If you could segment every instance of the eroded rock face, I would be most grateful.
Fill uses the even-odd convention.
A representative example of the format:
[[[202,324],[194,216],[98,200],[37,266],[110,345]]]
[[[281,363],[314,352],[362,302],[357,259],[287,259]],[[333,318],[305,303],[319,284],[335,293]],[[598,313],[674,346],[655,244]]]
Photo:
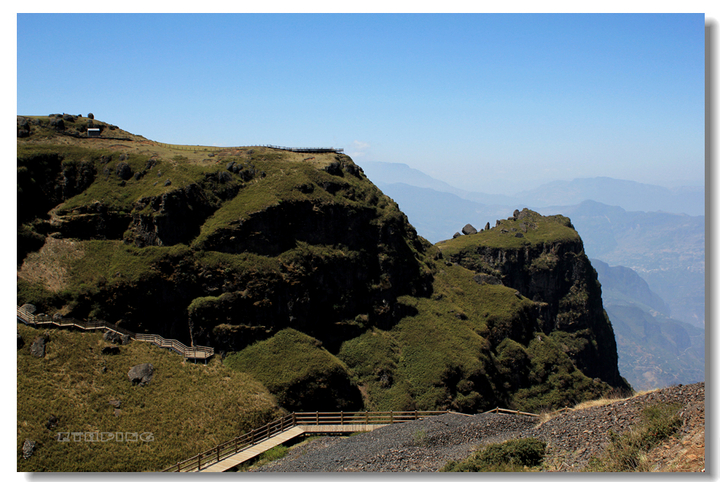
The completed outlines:
[[[539,327],[546,335],[558,330],[568,333],[573,341],[573,348],[568,347],[568,354],[576,365],[590,378],[597,377],[615,387],[625,387],[626,383],[621,377],[617,368],[617,349],[612,327],[602,306],[601,289],[596,273],[585,254],[582,240],[578,237],[538,242],[526,241],[519,246],[510,242],[503,246],[490,246],[479,243],[471,249],[451,256],[450,260],[479,273],[477,281],[486,281],[496,278],[505,286],[516,289],[521,295],[535,301],[538,308]],[[498,227],[505,236],[515,238],[517,234],[538,232],[540,223],[566,222],[565,227],[573,227],[568,221],[555,221],[526,209],[514,213],[513,217]]]

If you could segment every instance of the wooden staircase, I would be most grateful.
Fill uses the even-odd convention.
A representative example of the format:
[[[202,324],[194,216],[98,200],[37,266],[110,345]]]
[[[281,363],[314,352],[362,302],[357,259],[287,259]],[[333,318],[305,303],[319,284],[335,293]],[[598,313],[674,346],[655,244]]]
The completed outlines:
[[[188,347],[176,339],[166,339],[158,335],[150,334],[138,334],[122,328],[112,323],[101,321],[95,321],[91,322],[78,320],[71,318],[55,318],[45,315],[35,315],[30,313],[18,306],[17,309],[17,320],[26,324],[34,326],[53,325],[60,327],[73,327],[85,330],[108,330],[122,335],[126,335],[135,340],[148,342],[162,348],[170,349],[183,356],[187,359],[195,359],[206,360],[214,355],[214,351],[213,347],[197,346]]]

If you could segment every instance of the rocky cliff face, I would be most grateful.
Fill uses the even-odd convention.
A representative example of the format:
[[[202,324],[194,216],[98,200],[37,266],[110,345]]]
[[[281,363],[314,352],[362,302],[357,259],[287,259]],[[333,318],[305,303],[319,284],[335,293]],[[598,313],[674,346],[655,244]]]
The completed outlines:
[[[620,387],[627,386],[617,370],[617,347],[612,327],[602,306],[601,289],[596,273],[584,252],[582,241],[567,218],[561,216],[549,217],[525,209],[507,220],[499,221],[494,228],[440,244],[449,259],[484,276],[495,279],[535,302],[538,310],[538,329],[548,335],[554,332],[565,332],[563,348],[573,361],[587,376],[599,378],[613,386]]]

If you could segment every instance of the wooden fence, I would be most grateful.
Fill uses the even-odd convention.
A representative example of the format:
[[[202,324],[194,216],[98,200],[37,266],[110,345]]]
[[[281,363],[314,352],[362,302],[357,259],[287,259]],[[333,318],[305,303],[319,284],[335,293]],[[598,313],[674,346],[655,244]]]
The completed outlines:
[[[396,423],[401,423],[425,417],[449,413],[449,411],[405,411],[373,412],[366,411],[362,412],[295,412],[216,446],[209,450],[187,459],[163,470],[165,472],[179,472],[198,471],[207,466],[221,461],[241,451],[297,426],[315,425],[320,426],[326,425],[336,427],[340,425],[384,425]],[[334,431],[330,427],[328,431]]]
[[[513,410],[496,407],[497,408],[495,408],[483,413],[504,413],[529,416],[540,417],[540,415],[538,414],[530,413],[517,410]]]
[[[28,312],[20,307],[17,307],[17,319],[26,324],[36,326],[40,325],[53,324],[59,327],[74,327],[86,330],[104,329],[128,336],[138,341],[144,341],[152,343],[159,347],[170,349],[183,356],[188,359],[208,359],[214,355],[214,351],[213,347],[197,346],[188,347],[176,339],[166,339],[158,335],[150,334],[138,334],[120,327],[112,323],[104,321],[82,321],[71,318],[58,317],[57,319],[46,315],[35,315]]]

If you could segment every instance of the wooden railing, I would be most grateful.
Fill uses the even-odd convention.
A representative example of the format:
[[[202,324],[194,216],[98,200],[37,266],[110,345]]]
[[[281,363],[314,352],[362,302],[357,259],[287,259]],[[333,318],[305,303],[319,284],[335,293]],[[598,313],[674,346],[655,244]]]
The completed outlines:
[[[34,315],[17,306],[17,318],[26,324],[35,325],[53,324],[60,327],[77,327],[85,330],[106,329],[120,334],[129,336],[138,341],[144,341],[152,343],[161,348],[168,348],[185,357],[191,359],[206,359],[214,356],[214,351],[213,347],[197,346],[188,347],[176,339],[166,339],[158,335],[150,334],[138,334],[106,321],[82,321],[71,318],[55,318],[45,315]]]
[[[497,407],[495,408],[483,413],[504,413],[529,416],[540,417],[540,416],[541,415],[532,413],[520,411],[518,410],[513,410],[502,408]]]
[[[252,446],[263,442],[294,427],[312,425],[320,426],[355,425],[384,425],[396,423],[401,423],[425,417],[449,413],[449,411],[405,411],[373,412],[365,411],[363,412],[295,412],[216,446],[209,450],[187,459],[163,470],[167,472],[178,472],[199,471],[209,465],[216,463]]]
[[[345,152],[343,148],[324,147],[316,148],[297,148],[271,145],[249,146],[223,147],[213,146],[187,145],[169,144],[155,141],[151,141],[157,145],[178,150],[201,151],[215,152],[226,149],[243,148],[260,147],[302,153],[321,153],[332,152],[341,154]]]

